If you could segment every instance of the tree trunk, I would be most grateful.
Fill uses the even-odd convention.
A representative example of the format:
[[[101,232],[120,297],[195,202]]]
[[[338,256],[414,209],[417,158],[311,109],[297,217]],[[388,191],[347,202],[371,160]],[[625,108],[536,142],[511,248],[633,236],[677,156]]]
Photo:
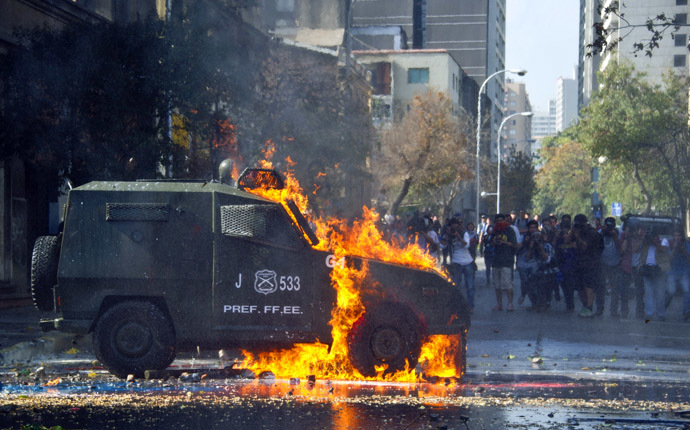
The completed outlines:
[[[394,216],[397,212],[402,202],[408,193],[413,180],[413,177],[407,177],[404,181],[402,187],[389,209],[388,213]]]
[[[651,211],[651,197],[645,185],[640,176],[638,168],[637,163],[633,163],[633,171],[632,173],[633,177],[641,189],[642,194],[645,200],[645,208],[642,213],[645,215],[649,214]]]
[[[665,163],[668,170],[669,175],[671,178],[672,187],[676,196],[681,213],[682,221],[685,229],[686,223],[686,213],[687,209],[686,200],[679,178],[669,158],[660,146],[657,146],[657,149]],[[677,160],[677,154],[676,157]]]

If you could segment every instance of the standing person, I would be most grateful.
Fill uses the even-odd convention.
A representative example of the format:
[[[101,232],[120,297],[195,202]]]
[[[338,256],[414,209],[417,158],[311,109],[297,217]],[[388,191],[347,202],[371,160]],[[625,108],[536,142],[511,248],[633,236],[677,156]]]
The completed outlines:
[[[521,293],[517,303],[520,305],[524,302],[525,297],[530,293],[529,288],[529,281],[539,267],[541,262],[546,259],[539,235],[538,224],[535,220],[530,220],[527,225],[528,229],[524,236],[518,239],[517,250],[517,260],[516,265],[520,280],[520,285]],[[532,306],[535,307],[537,303],[532,302]]]
[[[621,266],[622,260],[621,252],[622,250],[622,245],[616,225],[615,217],[606,217],[601,233],[603,240],[603,250],[601,254],[601,263],[603,280],[603,284],[608,286],[611,295],[610,310],[611,317],[627,316],[628,310],[628,287],[623,281],[623,275]],[[604,296],[602,287],[602,292],[597,298],[598,308],[603,310],[604,304],[603,302]]]
[[[493,226],[490,217],[486,217],[486,226],[482,235],[479,239],[480,243],[480,247],[483,251],[483,256],[485,265],[486,281],[486,286],[490,288],[491,282],[491,271],[493,259],[494,250],[489,238],[490,238],[493,232]]]
[[[454,218],[450,222],[443,240],[440,245],[445,248],[449,246],[451,254],[451,276],[457,288],[460,288],[462,278],[464,277],[468,304],[472,314],[474,310],[474,287],[475,271],[473,265],[473,259],[469,250],[471,240],[468,232],[462,232],[460,221]]]
[[[466,234],[469,235],[470,242],[469,243],[469,251],[472,258],[472,264],[475,271],[477,270],[476,261],[475,263],[477,253],[478,237],[477,233],[475,230],[474,224],[472,222],[468,222],[466,226]]]
[[[437,234],[433,229],[433,223],[430,216],[426,216],[419,218],[416,214],[410,222],[412,238],[422,250],[426,252],[438,261],[438,257],[440,248],[440,242]]]
[[[527,231],[527,222],[529,218],[529,214],[526,214],[524,210],[520,210],[518,215],[513,221],[513,225],[517,228],[520,235],[524,235]],[[512,218],[514,211],[510,213]]]
[[[668,274],[667,302],[666,305],[667,308],[676,291],[677,285],[680,284],[683,292],[683,314],[685,322],[690,320],[690,243],[686,242],[681,231],[676,230],[673,234],[671,245],[671,261],[670,270]]]
[[[450,264],[450,247],[442,247],[441,252],[442,250],[442,265],[446,266]],[[447,231],[450,224],[450,219],[446,219],[443,227],[440,232],[439,239],[441,242],[443,241]]]
[[[667,287],[667,274],[670,268],[670,257],[668,251],[669,245],[667,239],[659,240],[658,236],[651,230],[645,232],[644,239],[640,254],[640,264],[639,268],[642,278],[644,286],[644,311],[646,320],[656,317],[661,321],[665,320],[665,314],[666,300],[665,296]]]
[[[570,236],[571,222],[571,217],[568,213],[561,216],[561,221],[555,234],[554,245],[559,272],[558,277],[565,300],[566,308],[566,312],[574,312],[574,293],[577,287],[574,273],[576,256],[576,246],[572,241]]]
[[[494,249],[493,262],[492,260],[493,281],[496,291],[497,305],[491,310],[498,311],[503,311],[502,297],[504,290],[507,297],[507,304],[506,311],[514,311],[513,298],[513,285],[511,277],[514,261],[514,251],[517,245],[517,239],[513,230],[502,214],[495,214],[495,224],[490,240],[491,244]]]
[[[479,253],[482,258],[483,256],[483,248],[481,245],[481,238],[485,232],[488,225],[487,222],[487,218],[485,214],[481,214],[480,218],[480,222],[478,226],[477,227],[477,236],[479,240]]]
[[[601,248],[600,249],[601,238],[594,227],[588,224],[587,217],[583,214],[577,214],[573,220],[573,225],[569,234],[571,243],[575,244],[576,250],[576,256],[574,270],[575,280],[583,306],[579,315],[582,317],[593,317],[593,312],[594,296],[602,286],[600,278],[601,272],[600,260]],[[603,309],[601,309],[601,314],[598,310],[597,315],[603,314]]]
[[[552,287],[553,295],[556,301],[560,301],[560,295],[558,277],[558,273],[556,253],[556,231],[554,227],[555,224],[551,217],[545,217],[541,224],[542,241],[544,242],[544,247],[549,255],[548,267],[546,268],[553,274],[551,286]]]
[[[629,253],[630,257],[631,272],[635,290],[635,305],[636,307],[635,318],[644,318],[644,284],[640,269],[641,250],[645,237],[645,229],[640,225],[633,224],[626,228],[627,231],[623,245],[624,255]]]

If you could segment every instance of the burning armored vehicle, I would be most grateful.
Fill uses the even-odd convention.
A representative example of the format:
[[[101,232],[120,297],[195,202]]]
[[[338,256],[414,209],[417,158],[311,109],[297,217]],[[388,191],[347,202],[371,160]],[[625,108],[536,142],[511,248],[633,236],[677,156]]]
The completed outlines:
[[[272,170],[246,169],[235,186],[217,182],[167,180],[127,182],[92,182],[69,191],[62,233],[38,238],[32,251],[31,284],[34,303],[41,310],[54,310],[55,318],[41,321],[42,329],[92,335],[95,354],[101,363],[115,376],[140,375],[150,369],[164,369],[172,363],[177,351],[200,348],[257,347],[285,347],[295,344],[319,342],[330,346],[333,340],[329,322],[337,300],[330,273],[339,266],[359,267],[366,264],[368,273],[360,289],[365,310],[352,325],[347,336],[349,363],[363,375],[372,377],[383,364],[389,372],[416,366],[422,345],[430,335],[457,335],[460,339],[455,359],[458,377],[464,373],[466,332],[469,327],[469,309],[461,292],[437,273],[355,256],[341,256],[315,249],[318,239],[294,203],[281,204],[248,192],[254,187],[283,187],[282,177]]]

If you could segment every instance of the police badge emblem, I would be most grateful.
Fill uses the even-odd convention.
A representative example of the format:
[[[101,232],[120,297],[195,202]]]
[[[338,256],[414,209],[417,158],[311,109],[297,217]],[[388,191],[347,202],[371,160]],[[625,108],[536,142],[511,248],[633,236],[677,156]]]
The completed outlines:
[[[254,288],[257,292],[262,294],[267,295],[276,291],[277,289],[277,277],[276,272],[268,270],[262,270],[256,272],[255,277],[255,283]]]

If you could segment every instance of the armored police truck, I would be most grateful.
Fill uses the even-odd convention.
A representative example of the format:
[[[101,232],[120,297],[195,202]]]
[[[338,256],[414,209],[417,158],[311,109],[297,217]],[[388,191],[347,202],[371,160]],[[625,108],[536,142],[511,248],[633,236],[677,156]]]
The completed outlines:
[[[340,257],[313,249],[318,240],[293,202],[285,206],[247,192],[255,186],[282,188],[282,178],[273,170],[247,169],[234,186],[218,182],[162,180],[127,182],[92,182],[70,190],[65,208],[63,229],[59,235],[38,237],[32,253],[31,286],[35,306],[41,310],[55,310],[55,318],[41,321],[42,328],[81,334],[92,333],[94,350],[99,361],[115,376],[142,375],[146,370],[167,368],[180,350],[240,347],[246,349],[288,346],[292,344],[313,342],[332,343],[330,321],[337,295],[329,275],[335,265],[344,264],[356,268],[368,262],[368,276],[361,288],[366,310],[348,335],[351,364],[365,376],[375,376],[375,366],[386,365],[390,371],[416,365],[425,336],[437,334],[459,335],[462,343],[457,356],[458,366],[464,374],[466,332],[470,326],[468,305],[458,289],[436,273],[352,256]]]

